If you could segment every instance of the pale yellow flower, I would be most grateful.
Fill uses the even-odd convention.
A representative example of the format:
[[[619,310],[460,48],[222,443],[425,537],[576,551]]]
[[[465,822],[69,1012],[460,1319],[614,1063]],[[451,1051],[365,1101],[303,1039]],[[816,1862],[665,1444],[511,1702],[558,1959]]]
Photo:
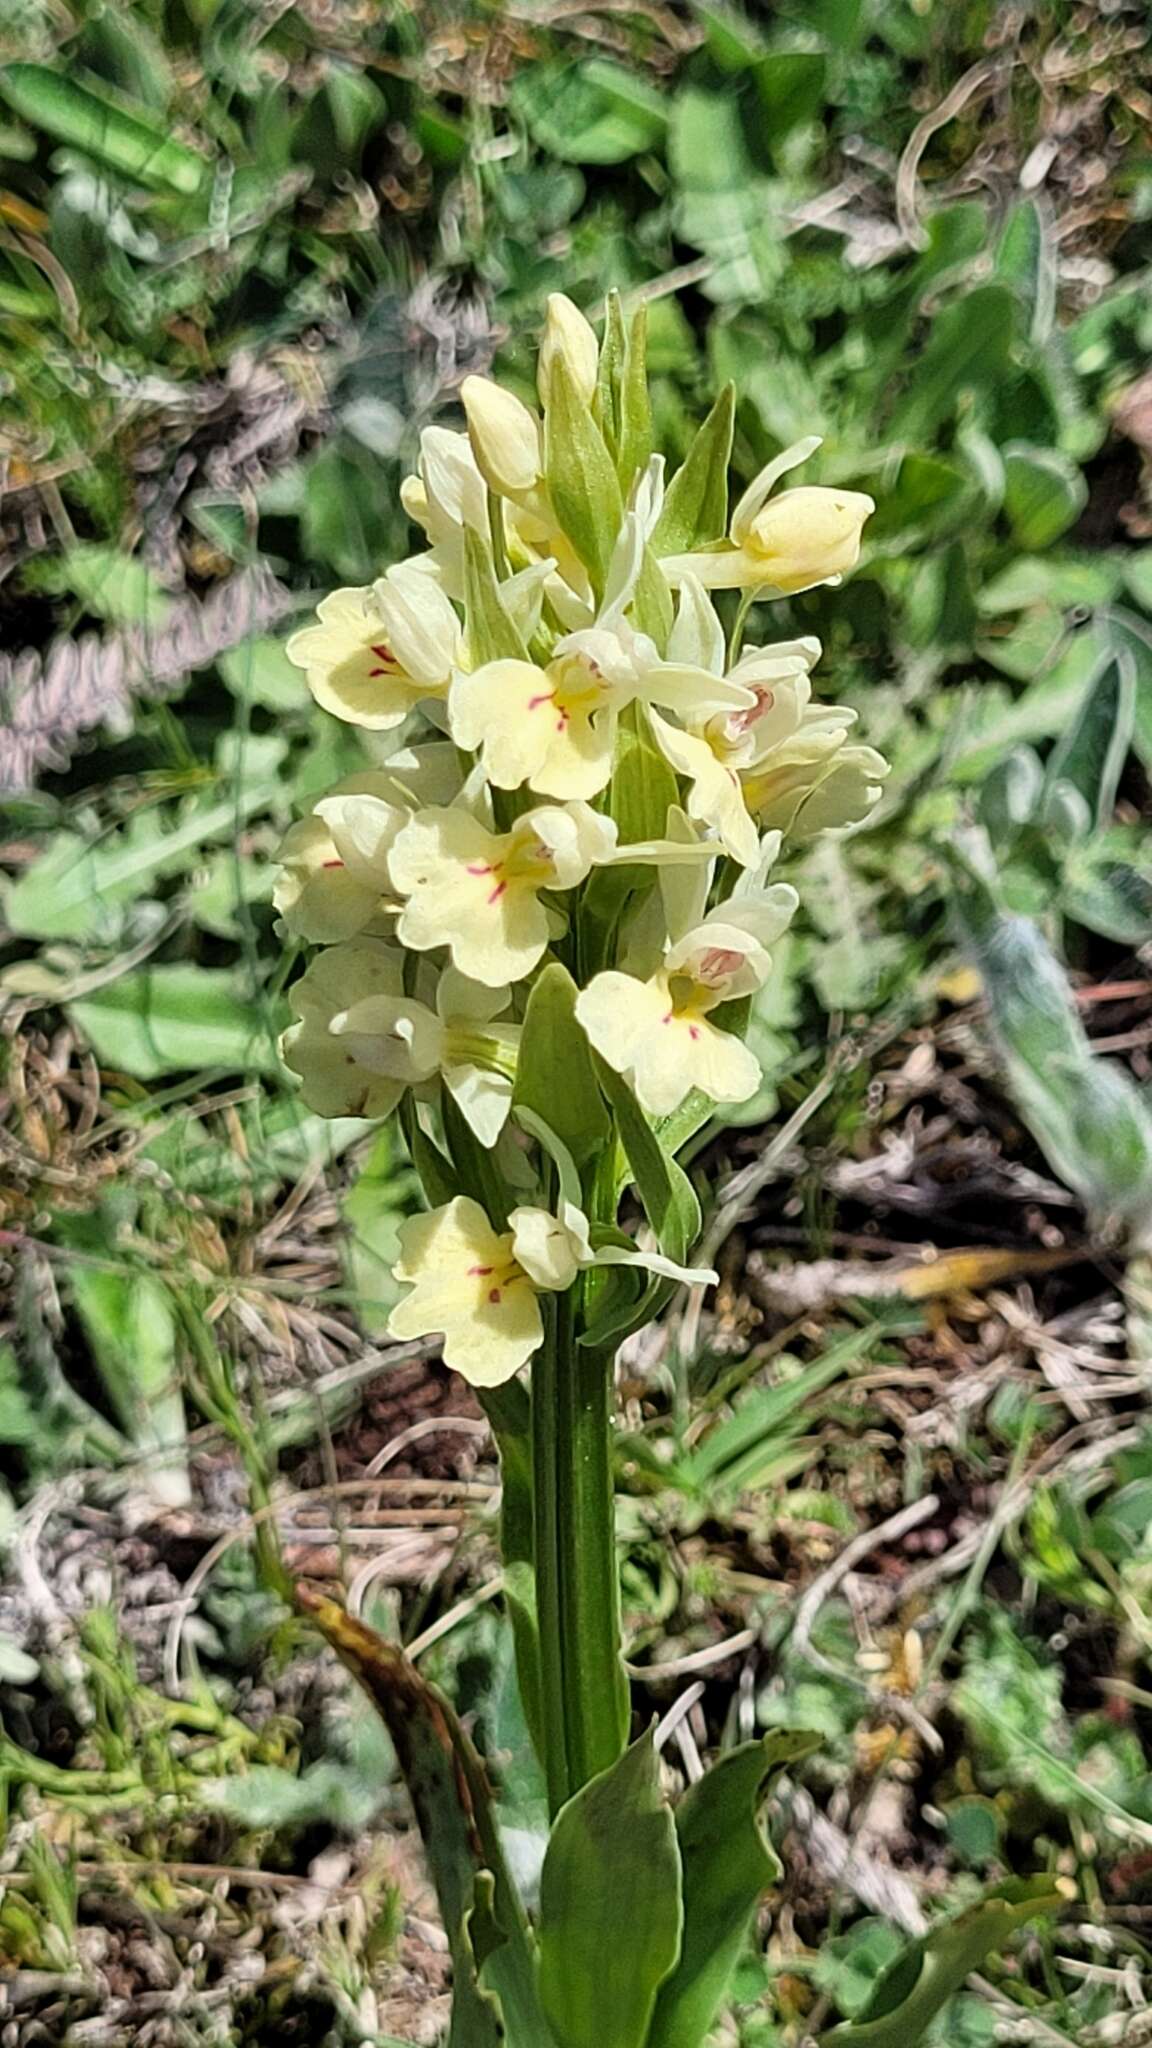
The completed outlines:
[[[889,764],[873,747],[847,740],[847,728],[804,728],[746,772],[743,781],[745,800],[765,828],[778,829],[799,842],[828,829],[843,828],[862,820],[879,799]]]
[[[339,589],[318,606],[318,623],[294,634],[286,644],[287,657],[305,670],[309,687],[320,706],[345,721],[370,730],[386,730],[400,725],[420,700],[444,695],[460,646],[460,625],[450,602],[433,577],[409,564],[400,564],[371,587]]]
[[[547,404],[552,364],[558,355],[565,361],[577,391],[586,404],[591,404],[597,388],[599,349],[596,333],[585,317],[565,294],[554,293],[548,296],[546,321],[538,358],[537,384],[541,403]]]
[[[686,806],[689,817],[714,831],[727,851],[746,868],[756,864],[760,834],[746,798],[742,774],[799,727],[811,694],[806,671],[819,656],[819,642],[810,639],[747,651],[728,676],[728,683],[746,689],[745,707],[732,711],[703,711],[679,729],[653,712],[651,728],[664,757],[689,784]]]
[[[440,579],[447,596],[459,599],[464,595],[464,532],[469,528],[485,538],[488,532],[487,488],[475,461],[467,434],[432,425],[421,432],[417,474],[401,481],[400,500],[409,517],[423,528],[429,543],[428,562]]]
[[[459,1195],[446,1205],[405,1221],[400,1227],[401,1256],[394,1269],[396,1277],[412,1289],[390,1313],[389,1334],[401,1340],[442,1333],[444,1362],[475,1386],[494,1386],[507,1381],[526,1363],[543,1340],[543,1326],[536,1288],[514,1255],[512,1233],[495,1231],[483,1209],[473,1199]]]
[[[588,1219],[575,1203],[561,1199],[558,1215],[532,1207],[517,1208],[509,1215],[515,1257],[536,1286],[560,1292],[571,1286],[579,1273],[591,1267],[628,1266],[688,1284],[715,1284],[718,1276],[712,1269],[686,1267],[656,1252],[612,1243],[593,1249]]]
[[[747,1101],[760,1083],[760,1066],[754,1054],[733,1035],[716,1027],[709,1014],[721,1005],[754,992],[766,981],[772,962],[766,947],[787,927],[797,903],[795,892],[784,884],[727,901],[667,949],[661,967],[646,981],[615,969],[596,976],[577,998],[576,1013],[592,1045],[608,1065],[628,1079],[642,1107],[652,1116],[671,1115],[694,1088],[720,1103]]]
[[[482,1145],[494,1147],[506,1121],[511,1103],[520,1026],[500,1020],[510,1001],[508,988],[489,989],[448,968],[439,976],[434,1009],[401,990],[389,989],[354,998],[330,1020],[329,1031],[366,1072],[396,1080],[403,1087],[421,1087],[438,1073]]]
[[[728,544],[664,558],[660,566],[673,584],[688,572],[709,588],[764,588],[788,595],[838,578],[858,562],[862,527],[876,507],[868,494],[837,487],[802,486],[768,497],[780,474],[804,461],[820,444],[811,436],[773,459],[744,493],[731,517]]]
[[[444,1362],[476,1386],[491,1386],[511,1378],[539,1347],[544,1335],[538,1293],[564,1291],[588,1266],[629,1265],[686,1282],[715,1283],[712,1270],[685,1268],[659,1254],[613,1245],[592,1249],[587,1219],[573,1203],[563,1202],[560,1216],[527,1205],[511,1212],[508,1231],[496,1232],[482,1207],[469,1197],[455,1197],[450,1203],[400,1225],[401,1257],[394,1269],[395,1276],[413,1289],[390,1314],[389,1334],[401,1339],[442,1333]]]
[[[403,956],[390,946],[371,938],[363,938],[321,950],[289,992],[289,1004],[297,1020],[282,1036],[279,1049],[286,1065],[302,1080],[301,1094],[307,1106],[323,1117],[386,1117],[394,1108],[404,1090],[404,1081],[362,1065],[352,1048],[332,1036],[331,1022],[350,1002],[399,1000],[403,991]]]
[[[461,748],[480,751],[485,775],[496,787],[513,790],[526,782],[537,793],[562,799],[592,798],[607,786],[614,766],[619,713],[635,700],[708,716],[710,712],[748,709],[757,702],[751,688],[689,665],[662,663],[651,640],[622,621],[615,629],[599,626],[577,630],[557,642],[552,659],[543,666],[515,659],[498,660],[454,678],[448,699],[451,734]]]
[[[508,834],[491,833],[463,808],[436,808],[420,811],[398,834],[388,859],[392,885],[406,900],[397,930],[402,945],[421,952],[446,944],[460,973],[491,988],[522,980],[543,957],[550,935],[548,914],[539,892],[570,889],[584,879],[593,865],[612,857],[616,844],[616,826],[580,802],[567,805],[538,807],[522,816]]]
[[[280,872],[273,890],[273,900],[288,933],[311,942],[331,943],[350,938],[374,921],[390,891],[387,857],[394,839],[411,815],[406,805],[395,802],[395,780],[385,772],[368,772],[345,782],[314,806],[313,813],[290,826],[279,849]]]

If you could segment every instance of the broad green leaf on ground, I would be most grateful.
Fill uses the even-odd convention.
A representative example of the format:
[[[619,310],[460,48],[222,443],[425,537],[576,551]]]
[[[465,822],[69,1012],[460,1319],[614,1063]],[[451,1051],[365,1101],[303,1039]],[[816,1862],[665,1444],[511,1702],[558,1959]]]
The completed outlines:
[[[168,1290],[148,1272],[108,1272],[77,1257],[69,1265],[67,1287],[105,1391],[128,1441],[141,1458],[140,1484],[157,1500],[174,1507],[187,1505],[191,1498],[185,1439],[186,1429],[177,1348],[177,1324]]]
[[[1152,1232],[1152,1110],[1125,1069],[1094,1055],[1073,1001],[1066,975],[1035,923],[1001,912],[983,877],[971,866],[958,869],[954,904],[958,921],[984,985],[991,1029],[1002,1059],[1009,1094],[1055,1171],[1084,1201],[1099,1228],[1123,1228],[1134,1245],[1146,1245]]]
[[[4,893],[4,910],[11,931],[22,936],[115,944],[122,930],[126,913],[135,902],[148,897],[156,883],[190,867],[203,847],[234,833],[238,822],[277,799],[278,785],[255,780],[221,800],[206,795],[176,809],[143,809],[124,826],[96,840],[65,832],[54,835],[39,858]]]
[[[538,1932],[541,2001],[558,2048],[644,2048],[659,1987],[671,1971],[679,1954],[682,1927],[681,1864],[672,1814],[660,1791],[658,1762],[650,1736],[644,1736],[608,1770],[595,1777],[562,1808],[554,1824],[542,1872]]]
[[[1005,478],[1004,508],[1019,545],[1029,550],[1044,548],[1056,540],[1074,524],[1087,501],[1087,486],[1079,467],[1059,451],[1028,448],[1014,443],[1004,450]]]
[[[561,61],[552,66],[525,67],[511,94],[512,109],[526,125],[539,146],[564,162],[597,164],[618,164],[660,143],[666,124],[666,111],[660,95],[628,69],[604,60],[593,60],[579,65]]]
[[[1016,325],[1016,303],[1012,292],[1004,285],[989,283],[967,292],[937,315],[926,344],[914,362],[906,390],[891,425],[892,434],[915,441],[930,434],[950,414],[965,391],[984,391],[1002,381],[1008,368],[1010,348]]]
[[[1078,714],[1054,747],[1048,761],[1046,781],[1050,793],[1065,785],[1082,799],[1091,824],[1100,831],[1111,822],[1119,782],[1131,744],[1136,696],[1136,674],[1134,661],[1124,648],[1111,650],[1089,678]]]
[[[1008,1881],[952,1920],[942,1924],[913,1944],[885,1971],[862,2014],[820,2036],[820,2048],[918,2048],[930,2023],[971,1973],[1033,1919],[1057,1912],[1066,1902],[1067,1894],[1058,1881],[1040,1877]]]
[[[230,972],[187,964],[144,966],[67,1005],[69,1014],[103,1066],[145,1080],[208,1069],[273,1076],[281,1072],[275,1037],[288,1021],[286,1007],[273,1003],[266,1016]]]

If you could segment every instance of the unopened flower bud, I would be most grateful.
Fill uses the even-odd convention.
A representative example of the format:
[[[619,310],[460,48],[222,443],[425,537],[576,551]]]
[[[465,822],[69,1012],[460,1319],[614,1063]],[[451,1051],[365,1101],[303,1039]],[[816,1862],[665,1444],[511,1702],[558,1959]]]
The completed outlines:
[[[752,520],[742,541],[745,551],[763,565],[765,582],[783,592],[798,591],[852,568],[859,559],[861,528],[874,509],[874,500],[863,492],[805,485],[774,496]]]
[[[541,402],[547,404],[553,362],[558,355],[564,360],[580,397],[589,405],[596,391],[599,351],[595,332],[583,314],[565,294],[555,293],[548,297],[546,322],[538,360],[538,386]]]
[[[536,416],[514,395],[488,379],[472,375],[464,380],[461,393],[468,423],[469,435],[476,463],[488,486],[496,493],[514,498],[536,490],[541,474],[540,428]]]

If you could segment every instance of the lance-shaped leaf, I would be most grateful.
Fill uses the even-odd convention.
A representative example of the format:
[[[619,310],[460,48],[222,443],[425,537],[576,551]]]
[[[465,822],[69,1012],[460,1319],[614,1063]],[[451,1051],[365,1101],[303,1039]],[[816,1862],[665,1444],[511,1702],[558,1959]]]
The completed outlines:
[[[1005,1883],[953,1919],[937,1927],[912,1944],[881,1976],[865,2009],[855,2020],[835,2027],[820,2037],[820,2048],[917,2048],[933,2018],[990,1953],[1000,1948],[1031,1919],[1054,1912],[1067,1901],[1067,1890],[1059,1881],[1044,1876]]]
[[[524,661],[530,658],[519,630],[506,610],[500,594],[489,549],[480,535],[468,526],[464,533],[464,585],[466,624],[471,665],[476,668],[490,661],[510,658]]]
[[[681,467],[671,481],[652,540],[653,551],[659,557],[681,553],[725,535],[728,521],[727,482],[734,426],[735,388],[729,383],[720,394],[696,436]]]
[[[644,2048],[659,1987],[677,1961],[681,1933],[680,1858],[672,1815],[660,1792],[657,1757],[648,1734],[604,1772],[591,1780],[562,1808],[555,1822],[543,1866],[538,1934],[540,1999],[558,2048]]]
[[[513,1105],[525,1107],[549,1124],[578,1166],[594,1156],[608,1140],[610,1126],[594,1070],[587,1038],[575,1015],[576,985],[562,964],[554,962],[545,967],[533,985],[526,1010],[518,1054]]]
[[[1095,1055],[1086,1036],[1062,969],[1037,926],[1026,919],[1002,914],[977,866],[962,867],[958,857],[955,863],[961,882],[953,901],[987,993],[990,1023],[1004,1064],[1008,1090],[1022,1116],[1058,1174],[1081,1196],[1099,1229],[1123,1228],[1133,1249],[1152,1244],[1152,1112],[1126,1070]]]
[[[453,1963],[453,2006],[449,2048],[548,2048],[548,2032],[542,2018],[534,2036],[510,2037],[494,1996],[481,1987],[469,1927],[481,1880],[486,1954],[500,1948],[499,1977],[514,1982],[508,2005],[518,2010],[533,2011],[535,1969],[524,1909],[505,1863],[484,1766],[445,1697],[422,1677],[402,1651],[330,1600],[301,1585],[296,1598],[376,1706],[386,1724],[415,1813]]]
[[[585,403],[561,354],[552,360],[545,426],[545,473],[550,500],[557,519],[587,569],[599,596],[604,590],[608,567],[623,515],[623,502],[614,462],[589,406]]]
[[[625,369],[621,386],[620,431],[617,465],[622,490],[626,493],[647,462],[652,451],[654,438],[647,372],[647,307],[642,303],[633,317],[629,334]]]
[[[647,2048],[700,2048],[723,2003],[733,1972],[747,1944],[754,1911],[763,1890],[779,1880],[782,1871],[761,1824],[761,1808],[773,1776],[817,1747],[817,1738],[793,1731],[779,1731],[729,1752],[687,1791],[676,1812],[676,1829],[682,1862],[683,1938],[676,1969],[660,1988]]]
[[[1082,798],[1091,824],[1100,831],[1111,823],[1119,779],[1132,741],[1136,695],[1135,662],[1123,647],[1107,654],[1089,678],[1078,713],[1052,751],[1047,768],[1046,787],[1049,795],[1069,786]]]
[[[535,1595],[531,1433],[529,1399],[523,1379],[517,1378],[497,1387],[477,1391],[498,1446],[501,1473],[500,1537],[504,1605],[512,1625],[521,1706],[536,1755],[543,1764],[543,1718],[539,1642]]]
[[[613,1110],[631,1174],[663,1254],[683,1264],[701,1229],[700,1207],[689,1178],[664,1147],[624,1079],[597,1056],[596,1069],[603,1090]]]

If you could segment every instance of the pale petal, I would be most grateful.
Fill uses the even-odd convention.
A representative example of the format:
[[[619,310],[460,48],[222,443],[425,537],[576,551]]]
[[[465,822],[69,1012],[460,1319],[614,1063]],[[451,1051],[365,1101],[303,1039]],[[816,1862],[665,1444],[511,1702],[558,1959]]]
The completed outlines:
[[[801,465],[822,445],[822,436],[808,435],[792,444],[765,465],[744,492],[733,511],[730,524],[731,537],[738,543],[742,542],[753,520],[764,504],[780,476]]]
[[[553,1291],[562,1291],[571,1286],[580,1268],[580,1243],[557,1217],[538,1208],[522,1207],[512,1211],[509,1221],[513,1236],[513,1254],[535,1285]]]
[[[702,669],[714,676],[723,675],[725,663],[725,638],[723,626],[700,580],[689,571],[681,579],[679,600],[676,617],[668,643],[668,661],[675,666],[698,670]]]
[[[428,1008],[410,998],[375,995],[353,1001],[333,1018],[329,1030],[368,1072],[389,1076],[408,1086],[430,1077],[442,1064],[445,1036],[443,1026]]]
[[[649,982],[642,982],[615,969],[594,976],[591,983],[577,996],[575,1008],[577,1018],[592,1045],[615,1071],[623,1073],[629,1069],[639,1048],[654,1030],[659,1031],[667,1005],[662,992]]]
[[[695,1087],[717,1102],[739,1102],[750,1098],[760,1084],[760,1066],[753,1053],[735,1037],[718,1030],[703,1018],[685,1018],[672,1015],[660,1029],[647,1034],[633,1062],[634,1087],[639,1101],[651,1116],[671,1115]]]
[[[753,866],[759,855],[759,835],[746,807],[740,780],[734,769],[719,761],[706,741],[672,726],[653,712],[650,719],[658,745],[672,766],[691,781],[686,807],[689,815],[715,829],[729,853],[744,866]]]
[[[482,1145],[489,1149],[494,1148],[507,1121],[511,1105],[513,1084],[509,1077],[469,1064],[455,1064],[444,1067],[444,1082],[469,1126]]]

